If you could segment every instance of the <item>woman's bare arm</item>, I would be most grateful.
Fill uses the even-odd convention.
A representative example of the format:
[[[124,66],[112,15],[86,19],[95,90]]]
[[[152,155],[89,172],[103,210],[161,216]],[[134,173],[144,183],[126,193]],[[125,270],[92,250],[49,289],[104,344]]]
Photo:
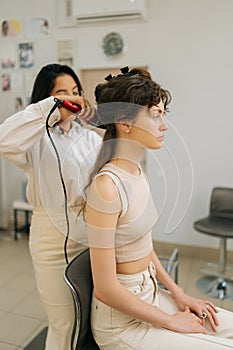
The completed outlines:
[[[115,230],[120,212],[121,208],[120,202],[116,186],[108,176],[103,175],[92,184],[90,191],[86,210],[91,261],[94,286],[94,293],[96,298],[106,304],[118,310],[135,318],[153,325],[180,332],[199,332],[206,333],[205,329],[201,323],[199,318],[192,314],[187,309],[174,315],[170,315],[156,307],[149,304],[140,299],[118,282],[116,272],[116,261],[114,243]],[[104,242],[107,236],[108,243]]]

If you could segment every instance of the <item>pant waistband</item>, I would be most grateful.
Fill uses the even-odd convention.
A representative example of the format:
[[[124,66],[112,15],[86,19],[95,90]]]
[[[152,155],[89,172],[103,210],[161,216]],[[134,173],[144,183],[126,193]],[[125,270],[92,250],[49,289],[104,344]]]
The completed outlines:
[[[145,283],[146,283],[149,278],[155,278],[156,270],[153,262],[151,261],[149,265],[144,271],[134,274],[127,275],[125,274],[117,274],[117,278],[119,282],[124,284],[127,280],[127,284],[128,286],[133,285],[136,283],[140,284]]]

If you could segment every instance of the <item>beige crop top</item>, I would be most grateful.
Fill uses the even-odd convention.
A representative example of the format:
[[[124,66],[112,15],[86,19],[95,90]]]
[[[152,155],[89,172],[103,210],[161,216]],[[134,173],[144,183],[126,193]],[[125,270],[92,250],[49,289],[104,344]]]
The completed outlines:
[[[152,229],[157,220],[157,213],[145,175],[141,169],[140,175],[136,176],[132,175],[120,168],[112,164],[108,163],[102,168],[101,172],[96,177],[102,176],[102,172],[110,176],[117,187],[119,196],[121,203],[122,211],[117,223],[117,227],[112,230],[107,229],[105,234],[103,229],[99,230],[93,230],[96,244],[103,247],[110,247],[115,246],[116,258],[116,262],[126,262],[140,259],[148,255],[153,250],[152,237]],[[97,210],[106,214],[114,211],[114,205],[110,207],[105,203],[98,202],[96,190],[92,183],[92,194],[88,204],[93,205],[97,203],[98,207]],[[116,204],[115,211],[119,210],[119,205]]]

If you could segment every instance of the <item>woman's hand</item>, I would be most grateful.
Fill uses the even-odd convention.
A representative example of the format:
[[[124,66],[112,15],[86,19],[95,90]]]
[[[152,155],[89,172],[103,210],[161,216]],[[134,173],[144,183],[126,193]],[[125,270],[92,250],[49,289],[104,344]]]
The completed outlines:
[[[180,292],[178,296],[173,296],[177,305],[179,309],[183,311],[187,307],[189,308],[191,312],[195,314],[200,319],[204,321],[205,324],[205,316],[204,319],[202,313],[204,313],[204,317],[206,314],[206,320],[207,318],[214,332],[217,332],[217,327],[219,323],[217,316],[218,311],[212,302],[195,298],[186,294],[182,291],[183,292]]]
[[[68,95],[58,94],[53,97],[56,98],[60,100],[64,100],[69,101],[73,103],[77,104],[81,106],[82,110],[85,110],[86,106],[88,106],[89,101],[88,103],[87,101],[84,97],[77,94],[73,95]]]
[[[169,330],[181,333],[201,333],[206,334],[208,333],[205,327],[204,326],[204,321],[190,311],[190,309],[186,306],[184,310],[177,313],[171,316],[171,320],[168,327]]]
[[[87,124],[91,123],[95,116],[95,108],[91,106],[90,102],[85,98],[83,96],[77,95],[59,95],[59,94],[55,96],[55,98],[68,101],[78,105],[81,107],[81,111],[75,114],[81,121]],[[62,112],[61,115],[61,121],[63,121],[68,118],[73,114],[71,111],[67,112],[67,108],[66,110],[62,105],[58,108],[60,108]],[[75,119],[74,116],[73,119]]]

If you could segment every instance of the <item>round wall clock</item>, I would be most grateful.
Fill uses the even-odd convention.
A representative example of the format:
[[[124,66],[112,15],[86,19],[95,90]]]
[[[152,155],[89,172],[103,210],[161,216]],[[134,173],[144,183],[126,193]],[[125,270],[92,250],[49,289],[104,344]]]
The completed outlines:
[[[124,43],[123,39],[120,34],[115,32],[111,32],[104,37],[103,42],[103,50],[106,56],[113,57],[114,57],[121,53],[124,47]]]

